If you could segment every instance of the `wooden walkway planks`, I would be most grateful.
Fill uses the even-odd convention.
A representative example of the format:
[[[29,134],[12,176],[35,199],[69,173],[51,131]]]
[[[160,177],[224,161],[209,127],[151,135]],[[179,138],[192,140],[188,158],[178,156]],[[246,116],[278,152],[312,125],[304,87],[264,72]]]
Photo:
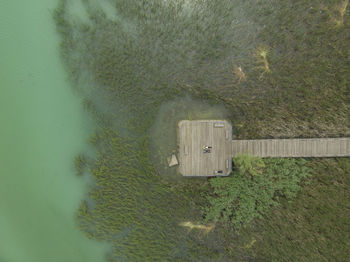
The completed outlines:
[[[299,139],[271,139],[249,140],[232,140],[232,125],[228,122],[224,120],[183,120],[178,123],[178,147],[179,169],[180,173],[184,176],[224,176],[229,175],[232,171],[232,158],[239,154],[250,154],[261,157],[350,157],[350,137],[346,138],[321,138]],[[205,152],[205,147],[210,147],[210,152]]]
[[[232,140],[232,153],[233,157],[238,154],[250,154],[261,157],[341,157],[350,156],[350,138],[312,138],[308,139],[273,139],[251,140]]]
[[[180,173],[185,176],[225,176],[230,174],[232,170],[232,157],[231,153],[232,147],[232,127],[226,120],[197,120],[193,121],[183,120],[178,123],[179,156]],[[211,153],[204,153],[204,146],[211,146]],[[223,173],[217,174],[214,172],[219,170]]]

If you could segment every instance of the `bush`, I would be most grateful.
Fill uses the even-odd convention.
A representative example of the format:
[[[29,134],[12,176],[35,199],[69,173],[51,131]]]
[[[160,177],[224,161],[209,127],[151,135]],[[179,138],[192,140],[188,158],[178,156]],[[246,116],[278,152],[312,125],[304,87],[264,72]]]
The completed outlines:
[[[210,179],[209,183],[213,191],[206,196],[209,205],[203,209],[206,222],[211,221],[220,221],[226,223],[232,224],[236,230],[250,222],[256,218],[262,217],[270,208],[279,204],[279,198],[285,198],[289,201],[293,199],[301,187],[300,185],[303,179],[309,176],[309,169],[305,166],[306,161],[302,159],[288,159],[284,158],[266,159],[264,160],[249,156],[240,156],[235,158],[236,167],[232,175],[226,178],[220,177]]]
[[[262,173],[264,166],[265,168],[265,164],[264,162],[261,158],[252,156],[247,154],[241,154],[243,155],[239,155],[234,158],[234,162],[237,167],[238,168],[240,173],[254,176]]]

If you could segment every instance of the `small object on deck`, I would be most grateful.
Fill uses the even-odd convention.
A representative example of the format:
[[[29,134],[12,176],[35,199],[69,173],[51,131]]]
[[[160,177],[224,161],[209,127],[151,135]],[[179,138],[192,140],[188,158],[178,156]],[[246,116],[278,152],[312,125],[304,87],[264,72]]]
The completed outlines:
[[[223,174],[223,170],[214,170],[214,174],[216,175],[221,174]]]
[[[226,159],[226,169],[230,168],[229,167],[229,161],[230,160]]]
[[[211,153],[212,146],[203,146],[203,153]]]
[[[223,122],[215,122],[214,125],[215,128],[220,128],[225,127],[225,123]]]
[[[178,161],[175,154],[172,154],[170,161],[168,161],[169,163],[169,167],[171,167],[177,165],[178,165]]]
[[[188,146],[184,146],[184,154],[187,155],[188,155]]]

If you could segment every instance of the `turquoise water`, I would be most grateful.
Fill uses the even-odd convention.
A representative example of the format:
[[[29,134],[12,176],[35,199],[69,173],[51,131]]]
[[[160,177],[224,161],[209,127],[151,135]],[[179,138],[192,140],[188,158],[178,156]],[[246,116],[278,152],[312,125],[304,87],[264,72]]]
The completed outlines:
[[[82,111],[79,99],[71,91],[59,58],[58,41],[50,11],[57,5],[56,0],[35,0],[31,1],[1,1],[0,6],[0,77],[1,81],[0,110],[0,237],[0,261],[19,262],[103,261],[106,245],[88,239],[79,231],[74,219],[75,212],[87,189],[85,182],[74,175],[73,160],[74,156],[84,150],[85,144],[91,130],[91,125]]]

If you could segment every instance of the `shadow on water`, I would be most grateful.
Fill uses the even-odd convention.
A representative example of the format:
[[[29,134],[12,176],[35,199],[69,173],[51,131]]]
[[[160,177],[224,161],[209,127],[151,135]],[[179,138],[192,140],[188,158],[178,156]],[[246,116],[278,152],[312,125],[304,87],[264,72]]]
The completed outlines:
[[[186,96],[163,103],[160,107],[154,122],[150,130],[150,157],[152,162],[161,176],[173,180],[181,179],[182,177],[179,173],[178,166],[170,167],[168,165],[168,159],[174,152],[177,156],[178,151],[177,140],[177,125],[180,120],[191,120],[214,119],[226,119],[230,116],[228,110],[222,105],[212,105],[207,101],[203,101],[194,99],[189,96]]]

